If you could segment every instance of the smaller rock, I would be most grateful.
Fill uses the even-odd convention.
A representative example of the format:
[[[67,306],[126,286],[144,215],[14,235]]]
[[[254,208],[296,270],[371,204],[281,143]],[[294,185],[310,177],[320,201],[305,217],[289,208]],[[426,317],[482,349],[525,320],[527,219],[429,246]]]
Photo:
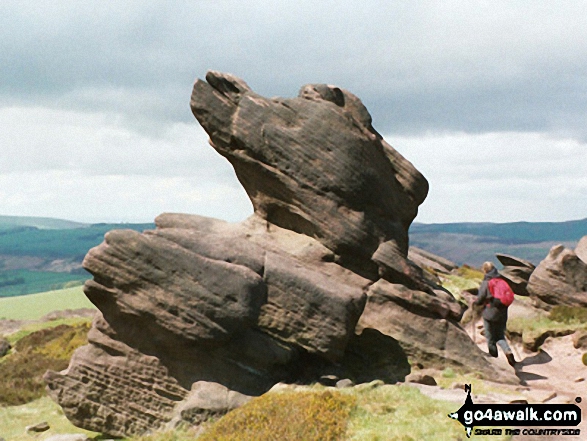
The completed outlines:
[[[557,393],[553,391],[545,390],[536,390],[536,389],[531,391],[528,395],[531,401],[534,402],[540,403],[544,403],[553,399],[557,397]]]
[[[354,386],[355,385],[353,381],[349,379],[342,379],[338,381],[337,380],[336,387],[339,388],[349,388]]]
[[[4,357],[8,352],[11,348],[11,346],[9,342],[5,339],[4,338],[0,338],[0,357]]]
[[[464,390],[465,386],[465,384],[460,382],[456,382],[451,384],[450,389],[453,389]]]
[[[319,378],[318,382],[323,385],[326,386],[336,386],[336,383],[341,379],[335,375],[323,375]]]
[[[385,384],[383,381],[379,380],[375,380],[368,383],[363,383],[356,386],[357,390],[362,391],[373,389],[383,386]]]
[[[170,425],[174,426],[182,422],[197,426],[213,417],[218,417],[222,416],[228,412],[241,406],[251,399],[252,397],[231,390],[220,384],[212,382],[200,381],[193,384],[190,392],[188,396],[176,409],[176,414],[172,420]]]
[[[573,344],[574,348],[578,349],[581,348],[587,349],[587,330],[579,330],[581,331],[576,331],[573,335]]]
[[[528,404],[528,401],[525,399],[516,399],[509,401],[509,404]]]
[[[529,261],[513,256],[505,254],[496,253],[497,258],[503,266],[520,267],[524,267],[533,270],[535,269],[535,265]]]
[[[575,249],[575,253],[579,258],[581,260],[585,263],[587,264],[587,236],[583,236],[578,243]]]
[[[573,381],[576,382],[581,382],[585,381],[585,378],[583,377],[578,377]]]
[[[25,431],[28,432],[40,433],[49,430],[50,428],[49,424],[46,422],[42,422],[37,424],[25,427]]]
[[[423,374],[415,372],[410,374],[406,377],[405,381],[409,383],[414,383],[427,385],[432,386],[436,386],[437,384],[436,380],[432,376],[427,374]]]

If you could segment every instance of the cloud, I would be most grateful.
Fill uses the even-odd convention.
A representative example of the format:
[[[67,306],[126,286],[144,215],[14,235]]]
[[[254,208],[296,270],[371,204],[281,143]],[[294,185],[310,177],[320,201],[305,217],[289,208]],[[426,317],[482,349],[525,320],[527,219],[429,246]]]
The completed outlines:
[[[488,4],[453,2],[332,2],[224,1],[184,2],[112,2],[64,1],[49,3],[6,1],[0,7],[3,68],[0,75],[4,99],[97,109],[117,108],[153,120],[189,121],[187,99],[193,80],[209,69],[229,71],[244,78],[259,94],[292,96],[306,82],[328,82],[350,89],[365,101],[381,131],[417,135],[429,130],[477,132],[506,130],[561,131],[572,136],[585,136],[586,86],[583,77],[587,61],[587,28],[583,25],[581,5],[567,1],[554,8],[547,2],[494,2]]]
[[[378,1],[271,2],[267,0],[125,1],[64,0],[43,2],[5,0],[0,3],[0,121],[2,211],[50,215],[61,204],[64,213],[95,214],[89,201],[100,200],[100,190],[110,191],[108,198],[125,200],[102,213],[120,217],[114,208],[151,219],[154,211],[167,209],[164,203],[145,213],[149,187],[159,199],[168,187],[170,208],[238,217],[250,212],[250,206],[228,163],[209,147],[188,106],[193,81],[210,69],[230,72],[243,78],[256,92],[268,96],[295,96],[302,84],[325,82],[346,88],[361,98],[373,116],[373,124],[398,150],[408,149],[408,158],[421,167],[431,183],[431,193],[418,220],[460,220],[565,219],[585,217],[584,151],[587,140],[587,82],[587,31],[582,4],[576,2],[516,1],[477,2],[447,1],[384,2]],[[508,200],[506,212],[485,216],[478,208],[487,200]],[[227,214],[220,204],[207,199],[217,188],[227,192],[226,200],[241,214]],[[79,178],[78,191],[54,181],[67,176]],[[187,207],[174,194],[184,194]],[[135,199],[122,191],[136,191]]]
[[[42,216],[89,222],[151,222],[159,214],[165,212],[191,213],[233,221],[240,221],[252,213],[252,207],[244,191],[236,185],[205,181],[201,181],[196,177],[170,177],[135,175],[87,175],[79,172],[47,171],[43,172],[17,172],[6,174],[0,174],[0,198],[1,214],[28,216]]]
[[[584,218],[587,199],[587,177],[584,172],[587,161],[587,146],[573,139],[559,139],[536,133],[503,132],[474,135],[460,133],[440,136],[408,137],[386,137],[390,143],[418,168],[430,182],[430,190],[427,200],[423,203],[417,220],[421,222],[496,221],[500,222],[529,221],[560,221]]]

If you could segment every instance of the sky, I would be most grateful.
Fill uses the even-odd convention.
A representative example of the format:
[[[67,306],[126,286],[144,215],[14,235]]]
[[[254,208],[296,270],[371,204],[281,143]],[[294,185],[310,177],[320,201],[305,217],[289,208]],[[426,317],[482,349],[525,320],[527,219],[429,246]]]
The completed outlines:
[[[561,221],[587,218],[587,2],[526,0],[508,1],[307,1],[213,0],[167,1],[1,0],[0,11],[0,215],[53,217],[84,222],[149,222],[162,212],[184,212],[238,221],[250,216],[253,210],[230,165],[207,144],[207,136],[190,112],[189,100],[193,83],[211,70],[229,72],[245,80],[254,91],[266,96],[294,97],[304,83],[329,83],[349,90],[360,98],[373,116],[373,126],[430,181],[430,192],[415,221],[424,223],[461,222]]]

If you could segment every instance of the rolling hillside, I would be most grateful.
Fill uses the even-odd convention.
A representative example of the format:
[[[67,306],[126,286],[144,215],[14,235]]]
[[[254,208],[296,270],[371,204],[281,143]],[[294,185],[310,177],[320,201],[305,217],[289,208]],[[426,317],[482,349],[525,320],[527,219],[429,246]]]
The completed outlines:
[[[549,222],[481,223],[413,224],[410,229],[410,244],[447,258],[458,264],[466,264],[477,266],[487,260],[495,260],[495,253],[511,254],[528,260],[537,264],[545,257],[552,246],[561,243],[568,247],[574,247],[580,238],[587,235],[587,219],[564,222]]]
[[[78,285],[89,278],[89,274],[81,268],[81,263],[88,250],[102,242],[105,233],[114,229],[131,229],[139,231],[154,228],[154,224],[86,224],[57,219],[26,217],[0,216],[0,297],[9,297],[53,290]]]
[[[101,243],[106,232],[115,229],[133,229],[139,231],[154,228],[154,224],[86,224],[58,219],[26,217],[0,216],[0,297],[18,296],[81,285],[90,275],[82,269],[81,262],[89,249]],[[579,239],[587,233],[587,219],[568,222],[467,223],[429,224],[414,223],[410,230],[410,244],[451,260],[458,264],[478,266],[485,260],[495,260],[495,253],[511,254],[538,263],[544,258],[552,246],[560,243],[573,248]]]

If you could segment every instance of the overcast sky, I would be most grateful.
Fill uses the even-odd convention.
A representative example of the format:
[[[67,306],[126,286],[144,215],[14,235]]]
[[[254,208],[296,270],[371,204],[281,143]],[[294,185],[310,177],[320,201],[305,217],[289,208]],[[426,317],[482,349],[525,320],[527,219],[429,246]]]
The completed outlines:
[[[190,113],[189,99],[193,82],[211,69],[234,73],[263,95],[293,97],[304,83],[332,83],[359,95],[373,116],[373,126],[429,179],[431,190],[416,220],[425,223],[471,221],[560,221],[587,218],[587,1],[508,1],[281,1],[201,0],[179,1],[55,1],[1,0],[0,9],[0,215],[47,216],[87,222],[113,221],[148,222],[161,212],[187,212],[238,221],[252,214],[252,207],[228,163],[207,144],[207,136]]]

